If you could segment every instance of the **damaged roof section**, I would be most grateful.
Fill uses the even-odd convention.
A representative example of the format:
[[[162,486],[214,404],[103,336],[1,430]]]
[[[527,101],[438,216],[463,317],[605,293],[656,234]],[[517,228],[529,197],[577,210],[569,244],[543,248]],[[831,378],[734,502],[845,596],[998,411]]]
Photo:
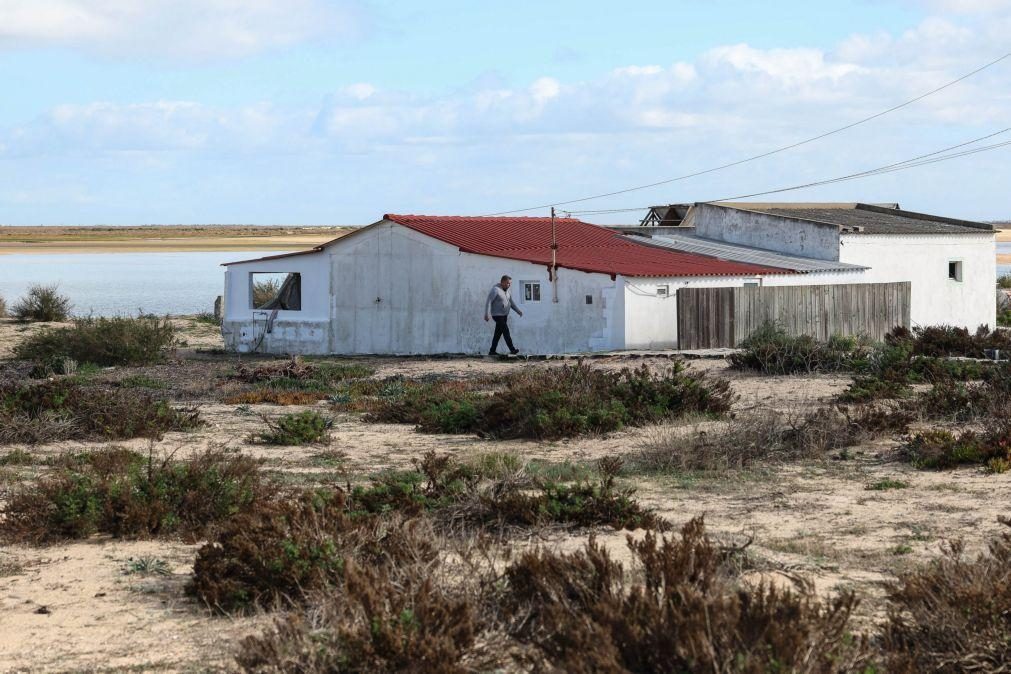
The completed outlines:
[[[860,203],[846,204],[781,204],[717,203],[716,205],[790,218],[837,225],[842,233],[885,234],[959,234],[992,232],[994,227],[990,224],[944,217],[902,210],[895,205],[876,205]]]

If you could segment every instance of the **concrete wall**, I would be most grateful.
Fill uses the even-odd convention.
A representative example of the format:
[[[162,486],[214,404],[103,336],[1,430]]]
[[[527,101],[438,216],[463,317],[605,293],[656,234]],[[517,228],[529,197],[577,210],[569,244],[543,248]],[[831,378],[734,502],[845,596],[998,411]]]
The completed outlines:
[[[850,234],[841,236],[840,261],[871,266],[865,276],[868,282],[910,281],[912,285],[911,318],[913,325],[923,326],[945,324],[965,327],[973,330],[983,323],[994,328],[996,319],[994,292],[996,269],[994,234],[984,232],[977,234],[903,236],[889,235]],[[963,278],[961,282],[948,279],[948,261],[962,261]]]
[[[329,301],[329,274],[325,253],[320,252],[277,259],[235,264],[225,268],[225,312],[222,323],[222,332],[226,346],[241,352],[248,352],[255,348],[259,351],[277,353],[320,354],[328,352],[330,340]],[[256,272],[277,273],[299,273],[301,277],[301,311],[280,310],[270,324],[271,311],[253,310],[251,303],[251,274]]]
[[[711,204],[700,204],[694,207],[694,222],[696,234],[701,237],[823,260],[839,260],[839,229],[835,225],[785,218],[781,216],[747,211]]]

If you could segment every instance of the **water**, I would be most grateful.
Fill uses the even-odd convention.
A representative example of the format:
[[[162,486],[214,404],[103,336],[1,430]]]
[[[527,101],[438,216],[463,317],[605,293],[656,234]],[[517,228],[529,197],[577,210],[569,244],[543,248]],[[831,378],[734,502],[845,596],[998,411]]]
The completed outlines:
[[[1011,254],[1011,242],[998,242],[996,245],[996,251],[998,255],[1005,254]],[[1011,264],[1003,264],[997,263],[997,277],[1007,274],[1011,274]]]
[[[284,251],[215,251],[209,252],[87,253],[52,254],[41,253],[0,255],[0,296],[6,299],[9,308],[32,284],[59,284],[60,293],[72,299],[74,315],[110,316],[135,314],[140,310],[146,313],[163,314],[192,314],[212,311],[215,297],[223,294],[224,270],[220,263],[277,254]]]

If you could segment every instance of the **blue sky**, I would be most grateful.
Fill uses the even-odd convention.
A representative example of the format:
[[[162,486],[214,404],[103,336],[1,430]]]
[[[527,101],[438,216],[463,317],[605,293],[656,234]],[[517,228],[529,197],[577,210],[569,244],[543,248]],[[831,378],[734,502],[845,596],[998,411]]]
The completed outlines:
[[[772,149],[874,113],[953,79],[1011,50],[1011,0],[867,0],[827,3],[710,1],[591,2],[324,0],[0,0],[0,222],[10,224],[251,223],[357,224],[372,222],[385,212],[486,213],[570,199],[667,178]],[[710,199],[775,188],[872,168],[1011,126],[1010,59],[941,94],[835,137],[751,164],[670,185],[587,203],[579,208],[605,209]],[[793,200],[897,201],[907,208],[971,218],[1009,217],[1010,148],[910,171],[787,194]],[[589,217],[593,222],[631,221],[635,213]]]

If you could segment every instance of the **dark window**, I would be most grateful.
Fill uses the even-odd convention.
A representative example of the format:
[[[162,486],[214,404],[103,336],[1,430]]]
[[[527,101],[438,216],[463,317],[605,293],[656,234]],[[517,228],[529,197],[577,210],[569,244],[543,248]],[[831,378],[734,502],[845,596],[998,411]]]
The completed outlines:
[[[262,273],[250,273],[250,289],[251,305],[253,309],[264,310],[270,310],[274,309],[296,311],[301,310],[300,273]]]
[[[948,264],[948,279],[956,281],[962,281],[963,276],[962,273],[962,261],[950,261]]]
[[[588,306],[593,304],[593,296],[591,295],[586,295],[585,298],[585,302]]]

